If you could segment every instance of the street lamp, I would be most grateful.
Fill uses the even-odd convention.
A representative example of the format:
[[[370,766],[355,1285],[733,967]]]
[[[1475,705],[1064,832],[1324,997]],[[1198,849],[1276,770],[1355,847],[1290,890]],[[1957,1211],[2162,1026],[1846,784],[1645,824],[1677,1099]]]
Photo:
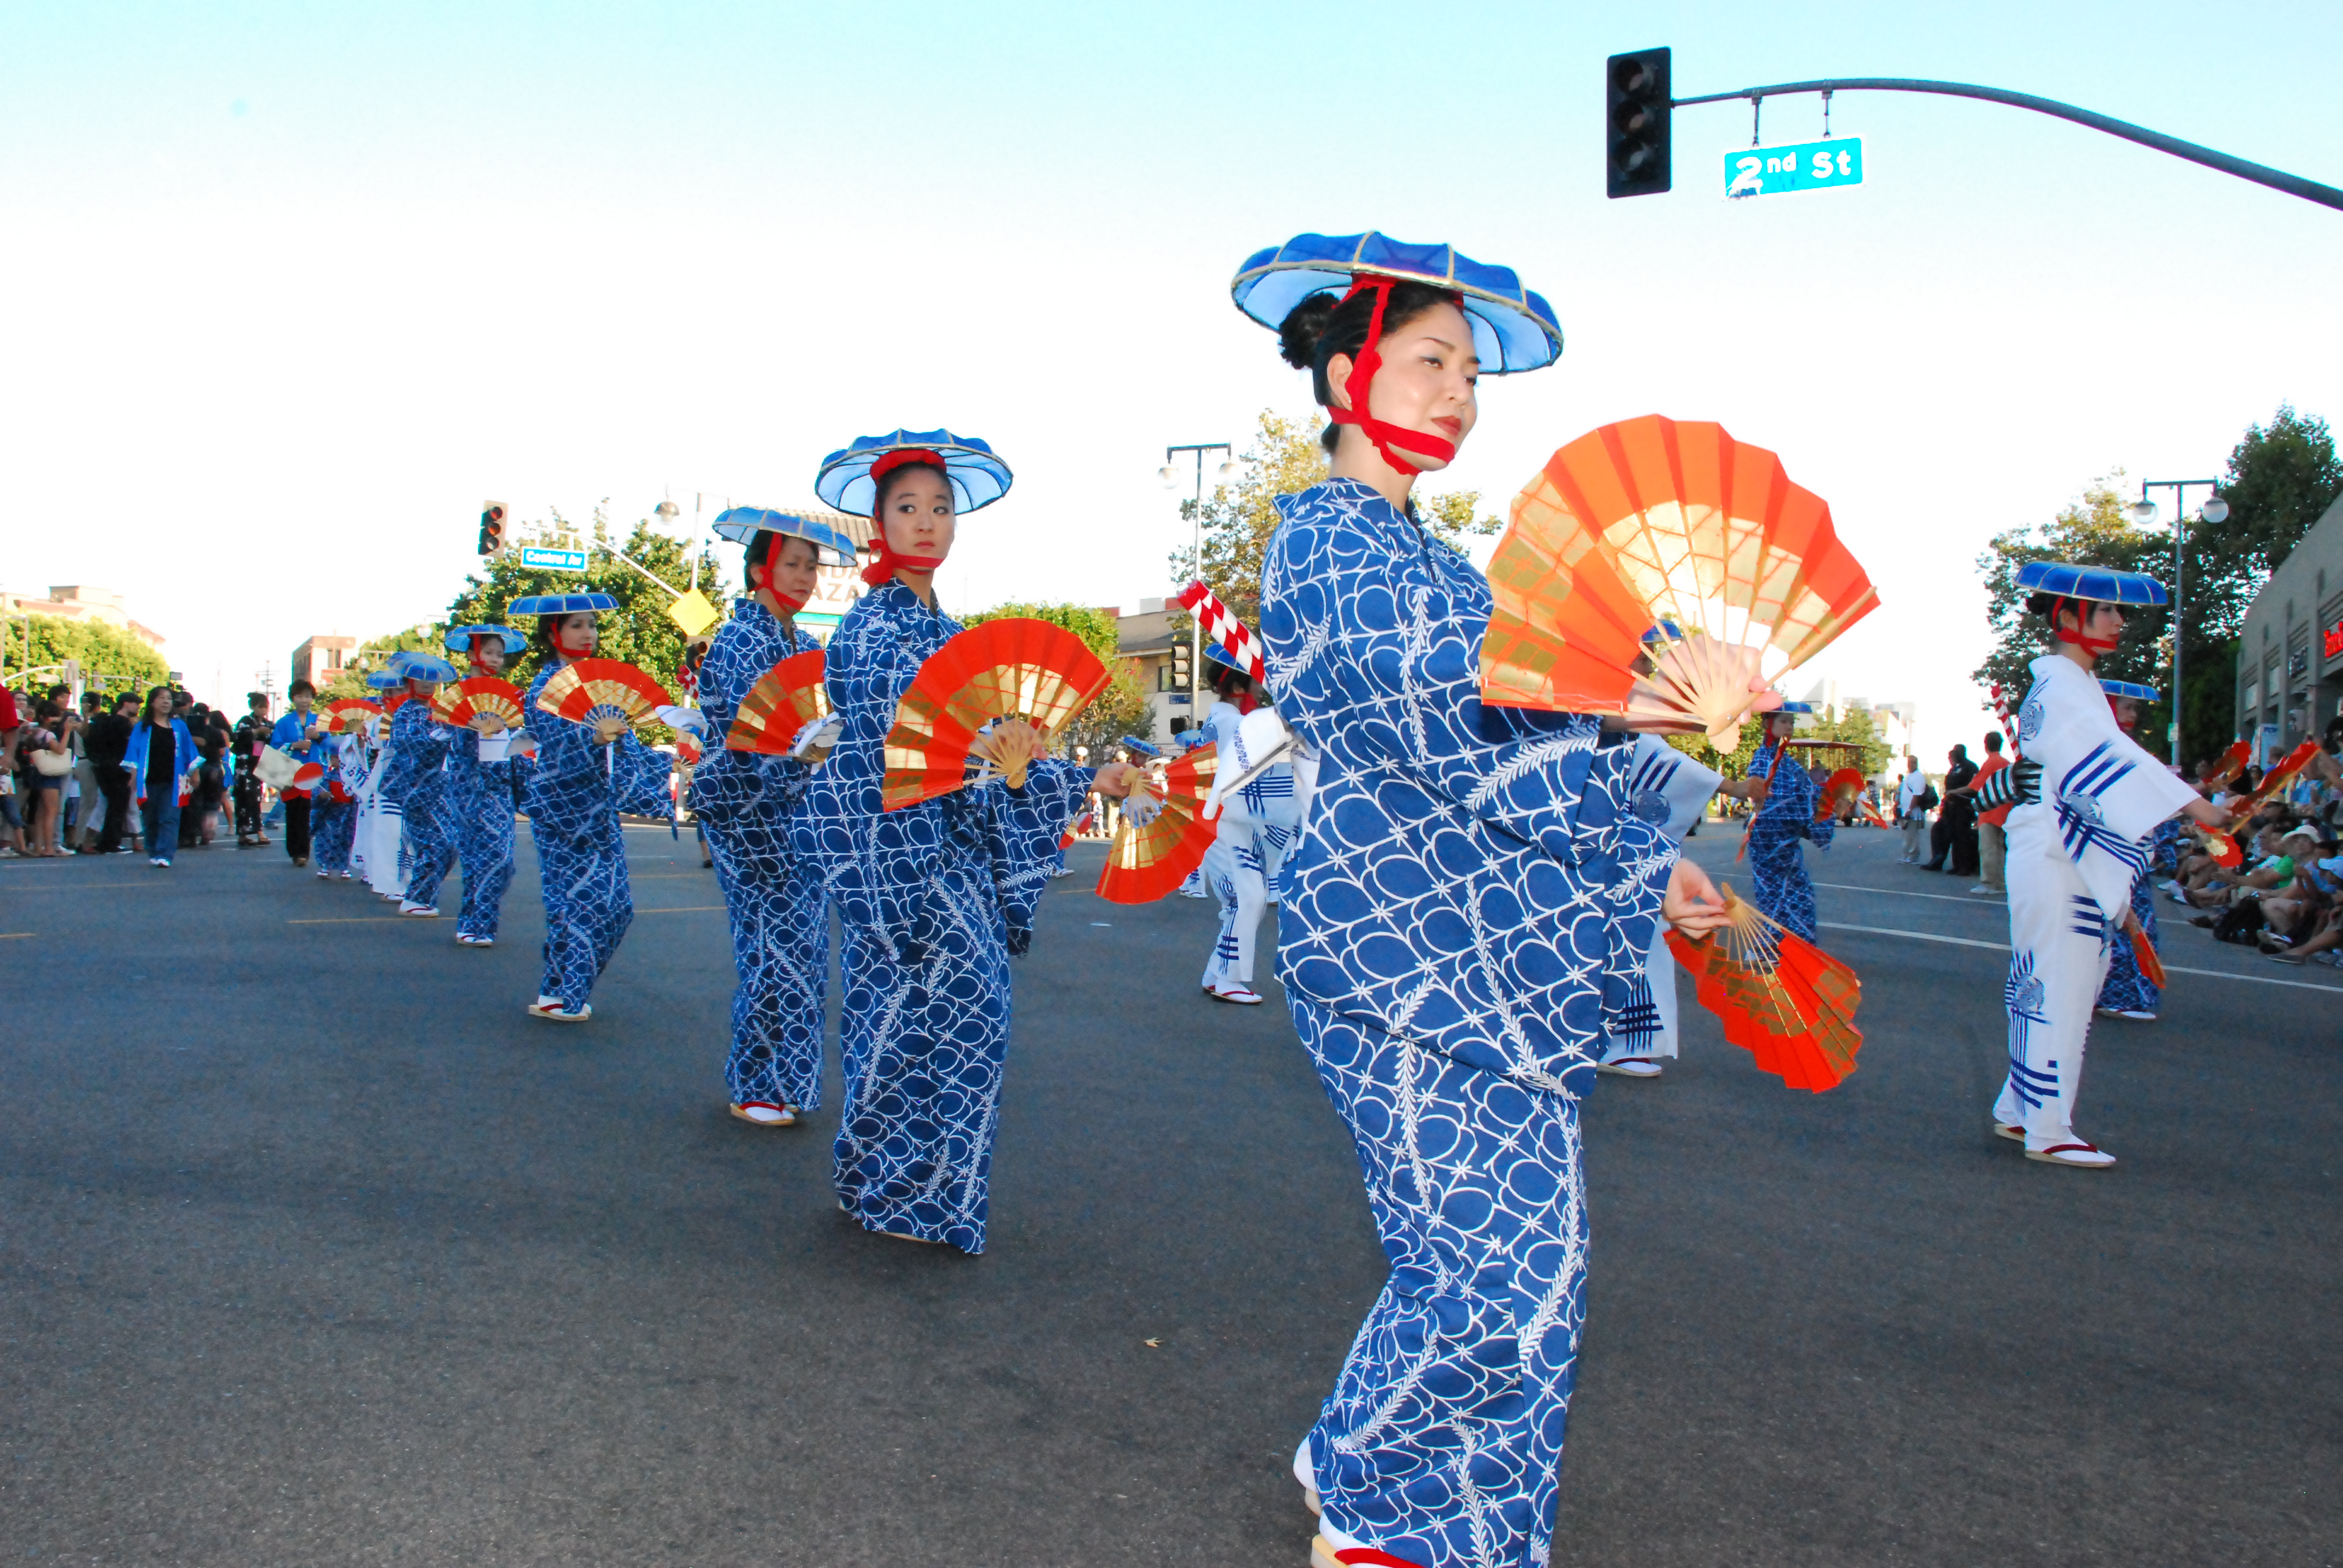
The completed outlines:
[[[2141,499],[2127,508],[2134,522],[2143,528],[2153,527],[2159,510],[2147,494],[2152,488],[2167,488],[2174,491],[2175,570],[2172,614],[2173,654],[2168,737],[2173,765],[2187,769],[2182,749],[2182,658],[2185,546],[2187,518],[2186,494],[2189,487],[2214,488],[2216,479],[2177,481],[2143,481]],[[2226,501],[2215,493],[2197,509],[2201,519],[2217,524],[2226,519],[2230,510]]]
[[[1167,489],[1175,487],[1178,477],[1174,466],[1177,454],[1193,454],[1195,477],[1193,526],[1194,570],[1198,578],[1202,579],[1201,500],[1203,474],[1202,456],[1209,451],[1221,450],[1229,456],[1215,470],[1216,477],[1224,482],[1235,477],[1237,470],[1232,447],[1225,442],[1166,447],[1166,463],[1157,473],[1158,481]],[[1192,729],[1201,719],[1202,644],[1201,618],[1192,614],[1191,705],[1190,722]]]

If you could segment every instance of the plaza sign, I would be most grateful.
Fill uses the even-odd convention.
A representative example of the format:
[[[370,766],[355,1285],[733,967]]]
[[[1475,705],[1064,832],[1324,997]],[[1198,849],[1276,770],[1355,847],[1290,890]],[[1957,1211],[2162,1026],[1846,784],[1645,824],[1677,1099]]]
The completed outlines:
[[[1749,147],[1725,155],[1725,196],[1728,199],[1859,185],[1863,179],[1862,141],[1856,136],[1770,147]]]

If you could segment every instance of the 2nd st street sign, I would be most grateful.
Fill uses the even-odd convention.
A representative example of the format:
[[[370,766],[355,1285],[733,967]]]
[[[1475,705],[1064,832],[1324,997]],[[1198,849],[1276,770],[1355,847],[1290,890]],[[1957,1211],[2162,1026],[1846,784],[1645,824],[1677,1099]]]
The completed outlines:
[[[1725,155],[1725,196],[1731,198],[1846,186],[1863,183],[1862,142],[1857,136],[1770,147],[1748,147]]]

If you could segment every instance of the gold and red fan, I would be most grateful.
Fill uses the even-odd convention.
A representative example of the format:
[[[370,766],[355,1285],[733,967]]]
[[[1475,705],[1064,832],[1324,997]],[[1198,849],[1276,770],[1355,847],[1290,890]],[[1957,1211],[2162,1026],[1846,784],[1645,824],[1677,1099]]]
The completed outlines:
[[[2257,787],[2244,798],[2242,804],[2258,803],[2289,782],[2319,754],[2321,748],[2316,740],[2306,740],[2268,769]]]
[[[381,709],[382,717],[387,721],[413,695],[410,689],[403,686],[396,689],[386,691]]]
[[[618,719],[630,727],[655,718],[659,708],[672,705],[672,698],[655,679],[633,665],[617,659],[589,658],[571,662],[554,674],[538,692],[537,709],[573,722],[592,726],[604,719]]]
[[[1101,898],[1124,905],[1157,901],[1179,887],[1199,866],[1217,835],[1217,824],[1202,816],[1218,767],[1214,747],[1208,742],[1171,761],[1161,779],[1144,786],[1147,796],[1161,803],[1152,812],[1134,812],[1126,801],[1096,890]]]
[[[1834,1088],[1854,1070],[1862,1039],[1853,1021],[1860,1000],[1860,982],[1853,971],[1737,898],[1726,886],[1727,923],[1698,942],[1670,930],[1665,938],[1674,957],[1694,975],[1698,1000],[1721,1019],[1726,1041],[1752,1051],[1759,1070],[1780,1076],[1789,1086],[1820,1092]]]
[[[702,759],[703,753],[699,742],[695,735],[688,731],[679,731],[675,742],[676,755],[679,761],[687,768],[696,766]]]
[[[1822,649],[1879,602],[1864,569],[1836,538],[1827,503],[1788,479],[1775,454],[1735,440],[1718,425],[1648,417],[1604,427],[1559,449],[1513,501],[1510,523],[1487,571],[1494,603],[1482,653],[1481,688],[1484,702],[1552,711],[1623,714],[1635,729],[1705,734],[1718,749],[1733,749],[1745,717],[1779,703],[1765,687]]]
[[[825,655],[818,648],[784,658],[750,687],[739,706],[725,739],[727,749],[764,754],[787,755],[803,727],[827,716],[830,710],[825,682]]]
[[[522,727],[524,720],[524,694],[511,684],[493,676],[478,676],[441,688],[432,701],[433,715],[444,724],[458,727],[475,727],[477,718],[492,721],[481,732],[491,735]]]
[[[2251,742],[2241,740],[2235,743],[2217,761],[2207,781],[2217,788],[2225,787],[2238,778],[2250,761]]]
[[[2227,831],[2215,829],[2204,829],[2203,833],[2207,852],[2212,857],[2216,864],[2225,869],[2233,869],[2243,862],[2243,851],[2234,837]]]
[[[1843,767],[1831,773],[1820,791],[1814,820],[1820,821],[1834,816],[1859,795],[1864,788],[1865,777],[1858,769]]]
[[[2160,990],[2167,989],[2168,982],[2158,954],[2137,915],[2127,913],[2124,923],[2137,966],[2145,980]]]
[[[1050,738],[1058,733],[1111,683],[1111,675],[1098,657],[1073,632],[1038,618],[1007,618],[983,623],[954,636],[925,661],[898,705],[895,722],[886,739],[881,809],[899,809],[960,789],[970,781],[972,763],[990,768],[980,744],[981,732],[997,720],[1023,719]],[[1013,759],[999,769],[1011,788],[1021,787],[1030,759]]]
[[[382,709],[375,703],[362,699],[341,699],[327,703],[324,711],[328,717],[328,729],[335,733],[350,733],[362,730],[368,718],[381,714]]]

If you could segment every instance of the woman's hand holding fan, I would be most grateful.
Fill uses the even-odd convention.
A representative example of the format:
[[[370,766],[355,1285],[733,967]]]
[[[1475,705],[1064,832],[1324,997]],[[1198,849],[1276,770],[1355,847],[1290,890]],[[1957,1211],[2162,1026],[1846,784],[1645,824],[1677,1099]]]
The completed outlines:
[[[1021,789],[1031,762],[1048,757],[1049,745],[1046,734],[1032,724],[1018,718],[1001,719],[977,735],[970,746],[971,753],[980,757],[1012,789]]]
[[[1672,930],[1665,937],[1673,955],[1693,974],[1699,1000],[1720,1019],[1727,1042],[1751,1050],[1760,1070],[1781,1076],[1788,1085],[1819,1092],[1834,1087],[1854,1070],[1862,1039],[1853,1021],[1860,999],[1860,983],[1853,971],[1734,896],[1728,887],[1723,891],[1724,913],[1710,935],[1696,942]]]

